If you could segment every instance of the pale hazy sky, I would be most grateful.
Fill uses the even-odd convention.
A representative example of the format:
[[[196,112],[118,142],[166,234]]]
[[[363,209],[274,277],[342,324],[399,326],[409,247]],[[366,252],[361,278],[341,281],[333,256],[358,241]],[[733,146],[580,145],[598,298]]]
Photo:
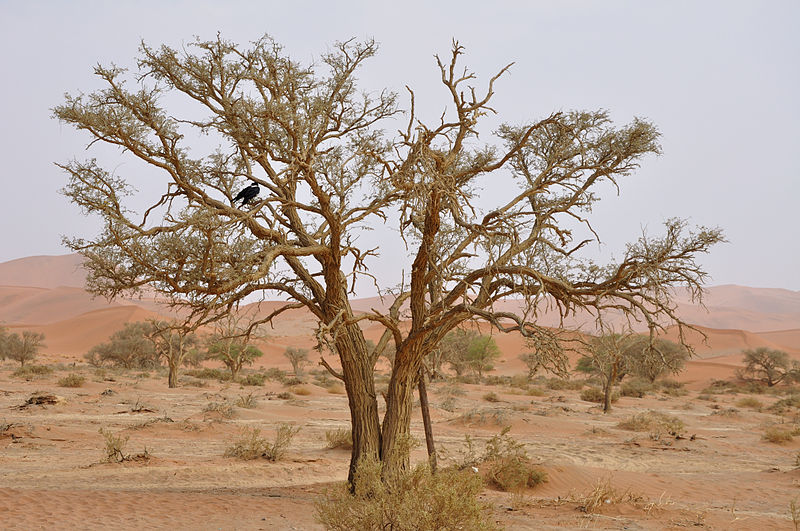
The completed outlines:
[[[711,283],[800,289],[800,238],[797,223],[800,175],[800,1],[778,1],[524,1],[464,2],[296,1],[20,1],[0,0],[0,156],[0,228],[0,261],[38,254],[64,254],[60,235],[91,236],[99,225],[83,216],[58,193],[66,178],[53,162],[85,157],[86,137],[52,119],[50,109],[62,101],[64,92],[88,91],[98,86],[90,71],[97,62],[133,66],[140,40],[179,46],[197,36],[212,39],[219,30],[225,38],[244,44],[268,32],[297,59],[312,61],[338,40],[373,37],[382,49],[360,76],[366,89],[414,87],[427,119],[440,113],[445,103],[432,54],[447,54],[454,36],[468,49],[464,62],[484,80],[509,61],[517,63],[496,88],[495,106],[503,120],[517,123],[546,115],[555,110],[606,108],[619,123],[640,115],[654,121],[662,132],[663,157],[646,159],[639,173],[623,182],[620,197],[610,193],[594,211],[607,253],[618,255],[624,243],[637,237],[644,226],[656,233],[665,217],[687,217],[692,223],[724,227],[730,243],[716,247],[702,262],[712,275]]]

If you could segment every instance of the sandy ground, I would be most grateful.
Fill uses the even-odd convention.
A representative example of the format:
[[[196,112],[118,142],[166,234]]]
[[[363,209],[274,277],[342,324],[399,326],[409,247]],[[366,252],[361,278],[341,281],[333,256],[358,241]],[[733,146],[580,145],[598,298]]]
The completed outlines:
[[[321,529],[314,516],[314,502],[332,483],[345,480],[349,455],[347,450],[326,448],[325,431],[349,427],[346,397],[314,384],[311,377],[305,387],[311,394],[278,398],[288,387],[274,381],[252,388],[206,380],[206,387],[166,388],[166,376],[108,371],[104,376],[87,367],[63,367],[48,376],[28,381],[10,375],[15,367],[8,362],[0,368],[0,526],[4,529]],[[699,389],[678,397],[656,393],[642,399],[621,398],[610,414],[603,415],[594,404],[579,400],[578,391],[543,389],[544,396],[531,396],[514,387],[436,383],[430,389],[437,448],[455,457],[468,433],[481,444],[507,424],[549,475],[549,482],[516,496],[486,487],[481,497],[493,506],[492,518],[507,529],[794,529],[788,506],[800,495],[799,440],[779,445],[762,440],[766,425],[797,422],[797,411],[780,416],[734,405],[745,395],[721,394],[699,397]],[[284,421],[301,428],[284,459],[274,463],[265,460],[243,461],[222,456],[244,427],[260,427],[268,439]],[[685,423],[684,439],[667,436],[655,441],[648,433],[625,431],[616,423],[647,409],[675,415]],[[600,515],[581,511],[580,498],[602,480],[631,495],[629,501],[604,506]],[[133,455],[147,451],[151,458],[121,463],[104,463],[102,428],[129,438],[125,451]],[[232,403],[250,393],[258,400],[255,408],[234,407],[231,418],[210,409],[210,404]],[[20,407],[36,390],[64,397],[63,404]],[[81,388],[60,388],[56,382],[71,371],[87,376]],[[422,440],[421,421],[417,412],[411,429]],[[765,407],[781,396],[758,395]],[[424,450],[414,450],[413,461],[425,460]],[[483,396],[494,391],[498,401],[488,402]],[[702,370],[689,380],[699,385]]]

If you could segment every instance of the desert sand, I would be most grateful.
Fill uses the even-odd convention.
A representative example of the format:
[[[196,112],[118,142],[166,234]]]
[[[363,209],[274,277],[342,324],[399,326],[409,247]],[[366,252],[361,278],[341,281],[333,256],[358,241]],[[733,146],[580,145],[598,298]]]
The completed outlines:
[[[82,363],[82,354],[128,322],[156,315],[160,308],[151,301],[124,300],[111,303],[86,295],[70,256],[0,264],[0,317],[13,331],[32,329],[45,332],[47,346],[36,363],[51,365],[53,373],[15,377],[16,364],[0,361],[0,526],[4,529],[322,529],[314,518],[315,502],[330,485],[346,479],[349,450],[326,448],[326,431],[350,427],[346,396],[318,372],[308,373],[300,389],[272,379],[257,387],[182,375],[179,389],[168,389],[164,372],[97,370]],[[434,382],[429,385],[435,436],[441,464],[453,463],[464,448],[464,435],[472,436],[480,447],[506,425],[548,475],[549,482],[513,495],[487,485],[480,498],[491,505],[491,519],[507,529],[794,529],[789,504],[800,496],[800,439],[779,444],[763,440],[768,426],[797,427],[800,411],[795,407],[781,413],[769,408],[785,396],[777,392],[757,395],[711,386],[713,380],[730,379],[741,364],[741,349],[763,346],[781,349],[800,360],[800,294],[786,290],[761,290],[729,286],[709,290],[707,321],[700,308],[686,304],[703,334],[689,335],[698,354],[676,378],[684,389],[655,391],[642,398],[622,397],[606,415],[595,404],[581,400],[577,390],[556,389],[546,381],[524,382],[525,367],[517,358],[525,345],[517,335],[495,336],[503,354],[494,371],[495,385]],[[282,353],[286,346],[311,347],[313,320],[304,311],[288,312],[272,330],[253,372],[291,368]],[[257,427],[269,439],[283,422],[300,428],[283,459],[243,461],[223,455],[244,428]],[[616,425],[635,414],[652,410],[679,418],[685,426],[677,436],[625,430]],[[120,463],[106,462],[101,428],[128,439],[124,452],[147,456]],[[582,509],[585,496],[604,480],[624,495],[591,513]],[[53,405],[23,405],[37,391],[64,398]],[[61,387],[58,382],[69,374],[83,375],[86,383],[76,388]],[[411,429],[416,438],[424,440],[419,410],[415,410]],[[381,303],[376,298],[356,303],[363,312]],[[424,444],[412,452],[413,462],[425,461]],[[256,401],[252,408],[233,405],[247,395]],[[386,371],[384,366],[377,377],[378,387],[385,388]],[[372,327],[367,337],[377,337],[381,330]]]

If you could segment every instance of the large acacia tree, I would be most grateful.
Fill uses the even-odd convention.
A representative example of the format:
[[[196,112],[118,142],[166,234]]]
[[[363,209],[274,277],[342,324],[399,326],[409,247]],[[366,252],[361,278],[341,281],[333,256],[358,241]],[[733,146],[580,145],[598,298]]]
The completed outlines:
[[[307,308],[319,322],[317,336],[339,359],[352,419],[353,446],[350,477],[360,459],[379,459],[388,478],[405,465],[413,393],[423,360],[450,331],[470,320],[484,320],[503,332],[521,333],[533,341],[550,342],[553,333],[536,324],[537,313],[546,305],[566,316],[579,309],[600,312],[614,308],[655,328],[678,321],[670,287],[684,284],[698,297],[705,275],[695,258],[721,239],[719,229],[688,230],[683,221],[669,220],[664,235],[631,243],[621,261],[598,266],[580,257],[585,245],[596,237],[587,216],[599,197],[598,186],[631,174],[644,156],[659,153],[657,128],[643,119],[615,127],[604,110],[555,113],[542,119],[500,127],[493,138],[477,137],[478,125],[489,112],[496,82],[508,66],[479,88],[474,76],[458,64],[463,50],[456,42],[449,56],[437,60],[447,111],[431,123],[417,117],[413,91],[409,90],[410,107],[400,115],[396,94],[359,92],[356,71],[377,51],[374,42],[341,42],[311,66],[295,61],[267,36],[245,48],[218,38],[181,48],[142,46],[135,73],[113,66],[94,69],[105,87],[89,94],[67,95],[55,117],[89,134],[92,143],[117,146],[121,156],[140,160],[157,172],[129,172],[112,160],[107,167],[94,160],[76,160],[61,165],[70,177],[64,192],[75,204],[104,220],[104,230],[94,238],[69,240],[70,247],[86,256],[91,291],[112,297],[148,286],[190,310],[195,323],[216,318],[250,295],[273,291],[291,301],[263,318],[269,320],[292,308]],[[398,228],[411,256],[410,274],[396,274],[391,308],[358,314],[349,305],[358,279],[369,278],[374,250],[364,246],[359,236],[373,224],[385,222]],[[396,350],[383,421],[379,417],[372,372],[378,356],[390,341]],[[476,200],[483,178],[500,174],[515,184],[501,187],[496,203],[487,210]],[[386,331],[375,349],[368,349],[360,324],[367,319],[382,324]],[[261,194],[247,206],[234,205],[231,198],[250,182],[261,186]],[[498,301],[519,300],[518,311],[495,311]],[[146,197],[154,181],[161,187],[157,195]]]

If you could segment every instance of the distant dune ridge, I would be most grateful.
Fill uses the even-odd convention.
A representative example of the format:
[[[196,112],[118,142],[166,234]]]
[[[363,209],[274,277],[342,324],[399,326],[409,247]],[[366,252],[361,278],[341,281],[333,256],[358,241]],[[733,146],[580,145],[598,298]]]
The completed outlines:
[[[94,345],[104,341],[115,331],[123,327],[125,323],[168,314],[169,310],[152,300],[124,299],[111,302],[93,296],[84,290],[86,272],[81,268],[82,259],[79,255],[35,256],[0,263],[0,321],[13,329],[31,329],[46,333],[46,353],[77,358]],[[708,337],[706,345],[699,333],[690,334],[689,341],[696,346],[698,357],[721,363],[736,363],[742,349],[764,347],[783,349],[800,360],[800,292],[781,289],[769,289],[727,285],[708,288],[705,302],[707,310],[692,302],[686,294],[678,293],[679,311],[683,319],[702,328]],[[314,321],[311,315],[301,310],[294,310],[281,316],[281,321],[268,331],[274,346],[267,349],[277,356],[287,345],[311,346]],[[524,349],[520,336],[508,336],[499,341],[508,358],[507,369],[521,370],[521,364],[516,362],[516,353]],[[385,308],[389,301],[373,297],[353,301],[354,310],[366,312],[374,308]],[[558,317],[551,312],[543,315],[539,322],[546,326],[559,326]],[[579,315],[565,323],[570,326],[592,323],[592,315]],[[260,313],[265,315],[280,303],[268,301],[261,304]],[[511,309],[519,306],[518,301],[506,301],[501,304]],[[377,329],[368,331],[369,338],[380,333]],[[668,336],[676,336],[675,330],[670,330]]]

